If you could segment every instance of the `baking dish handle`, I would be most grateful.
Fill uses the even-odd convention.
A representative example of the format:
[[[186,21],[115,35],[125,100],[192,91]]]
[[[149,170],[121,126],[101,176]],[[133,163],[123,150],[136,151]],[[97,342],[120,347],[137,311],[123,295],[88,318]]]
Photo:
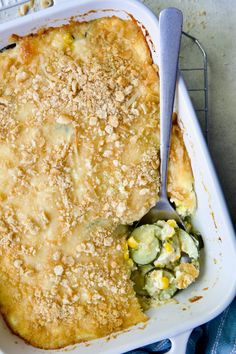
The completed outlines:
[[[187,331],[178,335],[178,336],[171,338],[170,339],[172,345],[171,348],[166,354],[186,354],[187,343],[189,338],[192,331],[193,330],[188,330],[190,331]]]

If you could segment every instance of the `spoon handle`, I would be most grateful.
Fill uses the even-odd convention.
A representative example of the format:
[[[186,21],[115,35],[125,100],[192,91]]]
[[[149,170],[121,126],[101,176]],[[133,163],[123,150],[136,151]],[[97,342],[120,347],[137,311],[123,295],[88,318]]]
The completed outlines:
[[[161,11],[159,18],[159,57],[160,93],[160,157],[161,161],[160,168],[160,180],[161,178],[160,195],[161,198],[167,198],[167,180],[168,166],[170,142],[170,138],[172,123],[172,117],[175,93],[178,66],[178,62],[181,39],[183,16],[181,11],[175,8],[168,8]]]

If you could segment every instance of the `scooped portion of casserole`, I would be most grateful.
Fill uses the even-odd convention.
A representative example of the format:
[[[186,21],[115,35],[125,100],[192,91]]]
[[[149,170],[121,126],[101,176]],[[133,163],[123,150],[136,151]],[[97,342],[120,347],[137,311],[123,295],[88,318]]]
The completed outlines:
[[[49,29],[23,38],[16,38],[16,48],[0,52],[0,309],[10,329],[31,344],[43,348],[59,348],[71,344],[100,337],[129,327],[147,319],[140,306],[130,278],[132,265],[127,254],[127,243],[128,225],[141,218],[157,201],[159,186],[159,83],[157,67],[153,64],[147,44],[141,30],[134,21],[111,18],[104,18],[86,23],[72,23],[62,27]],[[179,127],[174,120],[169,175],[169,196],[185,214],[191,214],[195,207],[192,171]]]
[[[136,293],[140,297],[140,301],[144,307],[156,306],[162,304],[171,299],[178,290],[185,289],[195,281],[199,275],[199,263],[200,249],[202,246],[201,236],[197,234],[190,234],[192,225],[186,226],[186,231],[178,226],[175,220],[159,220],[153,224],[148,224],[137,227],[132,231],[127,241],[130,256],[132,261],[132,273],[131,275]]]

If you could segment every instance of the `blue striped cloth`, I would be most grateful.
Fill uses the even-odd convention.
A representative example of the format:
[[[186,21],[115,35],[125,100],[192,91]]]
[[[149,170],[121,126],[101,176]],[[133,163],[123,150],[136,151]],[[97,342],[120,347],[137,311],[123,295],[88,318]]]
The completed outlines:
[[[211,321],[193,330],[188,342],[186,354],[236,354],[236,297],[233,302],[227,307],[225,311],[217,317]],[[125,354],[145,354],[152,353],[161,354],[165,353],[170,350],[171,344],[169,340],[165,340],[131,351]]]

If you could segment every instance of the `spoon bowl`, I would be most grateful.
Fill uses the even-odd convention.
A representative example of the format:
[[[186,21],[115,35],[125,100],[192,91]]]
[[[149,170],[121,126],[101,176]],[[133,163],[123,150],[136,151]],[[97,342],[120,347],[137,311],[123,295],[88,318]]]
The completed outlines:
[[[143,217],[139,222],[138,225],[140,226],[144,224],[152,224],[156,222],[158,220],[171,220],[169,219],[175,220],[180,227],[184,229],[185,229],[185,227],[184,223],[176,211],[171,205],[169,201],[164,198],[160,198],[160,200],[156,203],[155,207],[151,208],[149,212],[145,215]]]

